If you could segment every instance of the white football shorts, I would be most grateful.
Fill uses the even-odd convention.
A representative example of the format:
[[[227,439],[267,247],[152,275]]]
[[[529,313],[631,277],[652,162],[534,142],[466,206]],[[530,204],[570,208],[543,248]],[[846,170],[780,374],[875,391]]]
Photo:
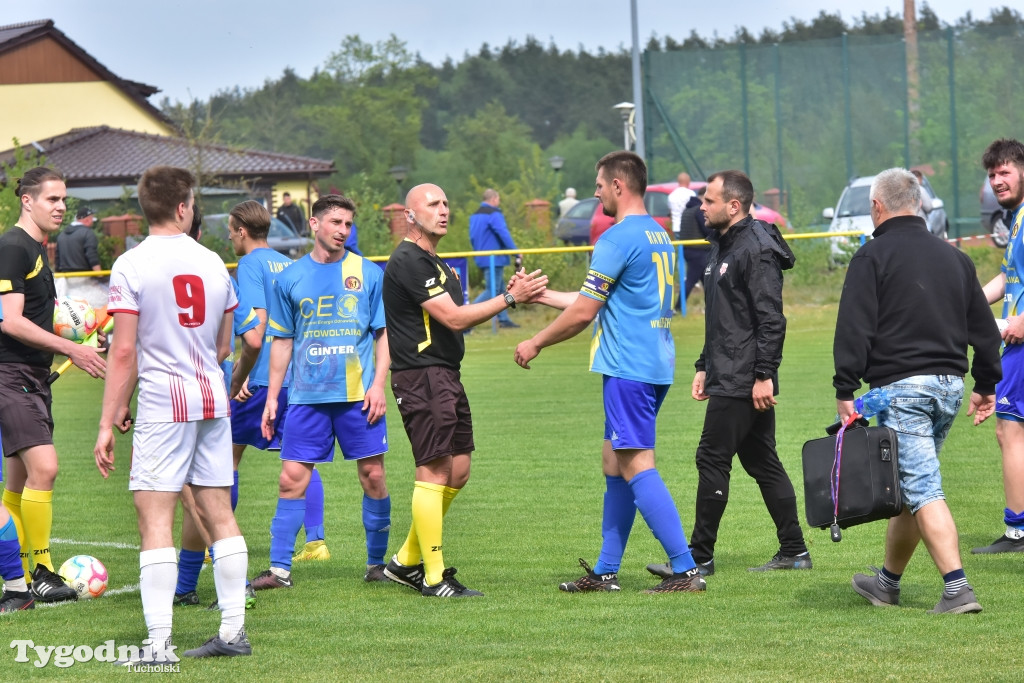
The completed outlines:
[[[139,424],[135,426],[129,490],[179,492],[185,483],[213,487],[230,487],[233,483],[233,467],[230,419],[226,417],[199,421]]]

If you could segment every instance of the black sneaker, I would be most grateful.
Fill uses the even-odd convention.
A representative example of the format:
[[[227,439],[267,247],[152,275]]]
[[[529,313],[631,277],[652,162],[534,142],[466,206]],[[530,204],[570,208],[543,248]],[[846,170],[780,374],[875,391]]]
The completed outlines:
[[[375,582],[388,581],[390,580],[385,573],[386,564],[373,564],[371,565],[367,565],[364,577],[364,582]]]
[[[1003,535],[987,546],[976,548],[972,548],[971,554],[996,554],[1001,553],[1024,552],[1024,537],[1017,539],[1013,539]]]
[[[250,656],[253,650],[243,627],[231,641],[226,642],[218,635],[211,638],[201,646],[183,653],[185,657],[200,658],[222,656],[230,657],[239,656]]]
[[[290,577],[285,578],[279,576],[269,569],[262,572],[252,579],[250,585],[256,591],[283,587],[288,588],[293,587],[294,583]]]
[[[56,574],[44,565],[39,564],[32,573],[31,592],[35,599],[43,603],[54,603],[66,601],[77,601],[78,595],[74,588],[69,586]]]
[[[579,558],[579,564],[585,570],[586,574],[576,581],[564,582],[559,585],[559,590],[566,592],[576,592],[617,591],[621,590],[620,586],[617,579],[617,573],[598,575],[593,572],[592,569],[584,559]]]
[[[676,592],[702,592],[706,590],[706,583],[698,568],[695,568],[683,573],[675,573],[671,576],[665,579],[659,584],[643,592],[653,594]]]
[[[252,583],[247,583],[245,587],[245,610],[253,609],[256,605],[257,598],[255,590],[253,587]],[[208,606],[206,611],[220,611],[219,600],[216,600]]]
[[[757,567],[749,568],[748,571],[762,572],[767,571],[797,569],[811,569],[813,565],[808,551],[794,556],[785,556],[780,550],[773,558],[763,565]]]
[[[176,646],[172,645],[172,640],[169,636],[159,649],[152,644],[148,644],[138,649],[137,654],[123,659],[119,659],[113,662],[114,666],[131,668],[148,665],[168,663],[175,663],[180,660],[175,652]]]
[[[646,568],[650,573],[661,578],[667,578],[671,577],[673,573],[670,564],[666,563],[664,564],[649,564]],[[696,566],[702,576],[706,577],[715,574],[714,560],[712,559],[706,562],[696,562]]]
[[[173,606],[179,607],[180,606],[192,606],[200,604],[200,600],[197,592],[193,590],[182,594],[174,594]]]
[[[35,605],[35,599],[30,591],[17,591],[4,590],[0,599],[0,613],[5,613],[23,610],[34,609]]]
[[[469,589],[454,578],[457,571],[454,567],[444,569],[442,581],[432,586],[424,582],[421,591],[421,595],[425,597],[434,597],[455,598],[483,596],[483,592]]]
[[[387,564],[383,571],[384,575],[392,581],[409,587],[418,592],[422,591],[424,579],[424,564],[421,562],[413,566],[407,566],[400,564],[397,560],[397,554]]]

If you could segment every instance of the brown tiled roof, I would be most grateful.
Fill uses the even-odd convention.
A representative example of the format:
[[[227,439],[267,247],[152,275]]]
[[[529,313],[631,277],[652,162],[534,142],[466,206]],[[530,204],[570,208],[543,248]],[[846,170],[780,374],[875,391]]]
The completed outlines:
[[[62,135],[34,142],[31,146],[45,155],[47,164],[59,169],[71,187],[100,184],[134,184],[146,169],[155,165],[169,165],[181,167],[224,180],[254,179],[313,178],[329,176],[335,169],[333,161],[211,144],[196,145],[183,138],[147,134],[102,126],[74,129]],[[14,149],[0,152],[0,163],[10,164],[13,160]]]
[[[0,26],[0,53],[7,51],[36,40],[45,36],[51,37],[109,82],[118,87],[143,109],[158,120],[177,131],[177,126],[146,98],[160,91],[157,87],[119,77],[99,62],[57,28],[52,20],[38,20],[30,22]]]

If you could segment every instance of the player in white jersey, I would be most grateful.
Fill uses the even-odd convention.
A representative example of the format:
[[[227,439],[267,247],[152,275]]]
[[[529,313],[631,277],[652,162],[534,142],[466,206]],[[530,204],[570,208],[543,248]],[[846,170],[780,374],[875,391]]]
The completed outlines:
[[[244,629],[244,590],[247,567],[247,549],[230,507],[231,451],[228,399],[219,362],[229,353],[233,310],[238,303],[225,268],[219,257],[187,236],[195,216],[194,175],[183,169],[163,166],[147,169],[138,185],[139,204],[150,224],[150,234],[142,244],[118,258],[111,272],[109,306],[118,330],[110,350],[112,370],[107,375],[98,437],[93,455],[104,479],[114,467],[114,425],[123,433],[129,426],[129,404],[136,382],[139,390],[129,487],[133,494],[141,538],[140,566],[143,609],[149,636],[137,658],[123,663],[176,661],[171,642],[172,606],[177,570],[172,531],[175,505],[183,485],[192,484],[196,507],[213,540],[214,574],[221,614],[220,632],[200,647],[183,654],[194,657],[250,655],[252,650]]]

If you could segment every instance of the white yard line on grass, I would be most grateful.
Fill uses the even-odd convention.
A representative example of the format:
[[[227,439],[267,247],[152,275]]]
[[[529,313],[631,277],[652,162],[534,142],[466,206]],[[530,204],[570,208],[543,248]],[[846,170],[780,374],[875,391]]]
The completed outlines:
[[[57,544],[78,545],[100,547],[107,547],[130,550],[137,550],[140,548],[136,545],[117,542],[97,541],[83,541],[68,539],[52,538],[50,543]]]

